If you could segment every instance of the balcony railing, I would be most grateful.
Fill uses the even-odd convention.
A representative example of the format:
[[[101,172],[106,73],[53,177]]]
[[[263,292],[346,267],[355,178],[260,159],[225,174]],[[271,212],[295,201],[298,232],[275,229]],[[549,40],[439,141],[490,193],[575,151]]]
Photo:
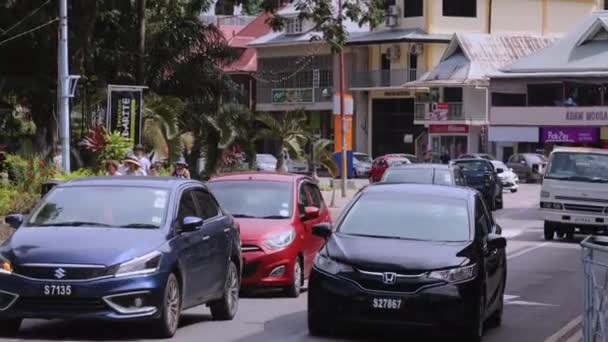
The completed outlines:
[[[458,103],[452,102],[447,104],[447,112],[439,110],[433,111],[430,103],[416,103],[415,108],[415,121],[448,121],[471,120],[486,120],[485,113],[465,113],[463,109],[463,103]]]
[[[351,77],[350,82],[350,88],[363,88],[386,87],[400,87],[409,82],[414,81],[424,74],[421,69],[392,69],[390,70],[378,70],[354,72]]]
[[[324,102],[333,102],[333,89],[330,87],[314,88],[310,87],[302,88],[276,88],[259,84],[257,88],[257,97],[256,102],[262,104],[262,103],[273,104],[300,104],[304,105],[313,103]]]

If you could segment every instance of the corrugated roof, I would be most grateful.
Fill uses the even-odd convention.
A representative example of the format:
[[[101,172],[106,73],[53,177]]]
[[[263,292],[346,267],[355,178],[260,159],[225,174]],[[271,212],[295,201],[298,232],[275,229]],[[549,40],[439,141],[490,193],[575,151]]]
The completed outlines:
[[[238,60],[222,69],[226,72],[255,72],[257,69],[257,53],[255,49],[248,47],[248,44],[257,38],[271,31],[271,29],[267,23],[267,19],[271,16],[269,14],[263,13],[243,28],[233,37],[228,39],[228,43],[231,47],[243,49],[242,53]]]
[[[448,43],[452,36],[448,34],[430,34],[418,28],[411,28],[409,29],[388,29],[371,32],[366,32],[362,34],[351,35],[348,40],[347,44],[352,45],[375,43],[383,43],[406,42],[410,41],[413,42],[429,42]]]
[[[424,75],[417,81],[407,83],[406,86],[425,86],[458,84],[473,85],[488,84],[488,75],[494,73],[501,68],[517,60],[551,44],[556,39],[544,36],[535,36],[516,34],[456,33],[453,37],[438,65]]]
[[[600,11],[593,13],[576,26],[572,31],[549,47],[524,58],[501,70],[504,74],[517,73],[559,73],[563,75],[570,73],[581,72],[608,71],[608,11]],[[500,77],[498,72],[495,76]]]

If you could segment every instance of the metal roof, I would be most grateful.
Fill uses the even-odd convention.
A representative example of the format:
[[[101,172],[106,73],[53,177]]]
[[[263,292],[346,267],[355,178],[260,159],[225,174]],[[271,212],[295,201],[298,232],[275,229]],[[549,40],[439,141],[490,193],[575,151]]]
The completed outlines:
[[[536,36],[520,34],[457,33],[453,37],[439,63],[430,71],[425,74],[417,81],[406,83],[406,87],[416,86],[465,85],[485,85],[489,83],[488,76],[495,73],[501,68],[517,60],[551,44],[557,38],[542,36]]]
[[[555,76],[562,75],[566,76],[573,73],[596,72],[608,72],[608,11],[599,11],[593,13],[576,26],[571,32],[550,46],[531,55],[523,58],[503,69],[492,77],[507,77],[511,74],[551,73]]]
[[[386,43],[409,42],[447,43],[449,43],[452,35],[446,34],[430,34],[420,29],[414,28],[410,28],[408,29],[388,29],[371,32],[358,33],[349,36],[347,43],[349,45],[356,45],[375,44]]]

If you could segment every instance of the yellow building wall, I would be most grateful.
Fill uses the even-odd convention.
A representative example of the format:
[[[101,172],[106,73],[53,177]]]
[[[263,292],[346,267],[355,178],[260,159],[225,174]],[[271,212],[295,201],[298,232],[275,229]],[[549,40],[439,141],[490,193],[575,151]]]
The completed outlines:
[[[554,34],[563,34],[568,32],[574,28],[583,18],[587,16],[593,11],[602,9],[600,2],[596,0],[541,0],[546,2],[547,13],[546,16],[544,33],[549,35]]]
[[[520,33],[541,34],[542,30],[542,22],[543,0],[500,0],[493,1],[492,18],[492,33]],[[555,0],[549,0],[550,2]]]
[[[487,0],[477,0],[477,18],[443,17],[443,1],[439,0],[428,0],[424,3],[427,8],[426,14],[428,14],[427,23],[427,30],[429,33],[450,34],[457,32],[486,32],[488,23],[488,4]],[[509,2],[512,0],[494,0],[497,1],[502,1]]]

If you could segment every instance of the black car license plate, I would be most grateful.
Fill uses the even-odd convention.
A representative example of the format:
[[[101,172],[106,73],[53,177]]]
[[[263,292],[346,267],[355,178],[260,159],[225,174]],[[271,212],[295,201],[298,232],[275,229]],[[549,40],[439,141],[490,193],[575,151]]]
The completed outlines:
[[[370,300],[370,305],[372,309],[377,310],[400,310],[403,304],[403,300],[398,298],[387,298],[375,297]]]
[[[44,296],[55,297],[68,297],[72,295],[73,293],[72,285],[62,285],[50,284],[48,285],[43,285],[42,288],[42,293]]]

